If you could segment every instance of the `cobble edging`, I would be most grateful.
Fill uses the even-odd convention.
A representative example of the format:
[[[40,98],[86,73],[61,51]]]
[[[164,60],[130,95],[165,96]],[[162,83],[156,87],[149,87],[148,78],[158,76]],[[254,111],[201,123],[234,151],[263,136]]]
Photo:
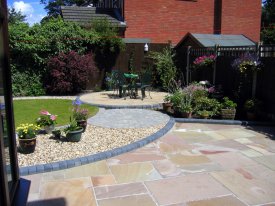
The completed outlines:
[[[152,142],[166,134],[173,127],[175,123],[175,119],[170,117],[170,118],[167,124],[161,129],[155,133],[149,136],[137,141],[127,145],[107,151],[95,154],[77,158],[69,160],[67,160],[56,162],[45,164],[41,164],[32,166],[20,167],[19,170],[21,176],[34,174],[54,171],[71,168],[74,167],[87,164],[106,159],[137,149],[143,146]]]
[[[146,105],[112,105],[98,104],[87,102],[80,99],[81,96],[77,96],[77,99],[81,101],[82,103],[87,104],[92,106],[96,106],[101,108],[110,109],[162,109],[162,103]]]

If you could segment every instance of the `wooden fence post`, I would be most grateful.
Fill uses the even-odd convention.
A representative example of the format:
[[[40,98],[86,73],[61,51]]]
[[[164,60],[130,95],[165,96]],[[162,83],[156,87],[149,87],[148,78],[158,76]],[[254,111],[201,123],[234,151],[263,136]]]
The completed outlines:
[[[189,75],[190,61],[190,52],[191,46],[188,46],[187,49],[186,61],[187,59],[186,63],[187,61],[186,70],[186,86],[190,85],[189,84]]]
[[[257,79],[257,71],[254,71],[253,74],[252,89],[252,98],[255,98],[256,96]],[[260,48],[260,44],[257,44],[256,47],[256,54],[258,57],[259,59],[260,57],[260,53],[261,55]]]
[[[216,81],[216,60],[218,56],[218,46],[220,45],[215,45],[214,51],[216,58],[214,62],[213,75],[213,85],[215,85]]]

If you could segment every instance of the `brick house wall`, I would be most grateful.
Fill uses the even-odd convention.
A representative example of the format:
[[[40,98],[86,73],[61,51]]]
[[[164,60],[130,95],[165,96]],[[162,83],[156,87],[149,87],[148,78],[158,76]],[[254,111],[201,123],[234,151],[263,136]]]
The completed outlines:
[[[199,0],[195,1],[181,0],[124,0],[124,15],[127,26],[125,33],[125,38],[150,38],[153,43],[167,43],[170,39],[173,44],[177,44],[183,36],[185,36],[187,32],[196,33],[206,33],[210,34],[214,33],[214,0]],[[261,0],[222,0],[222,10],[221,33],[224,34],[243,34],[254,41],[258,42],[260,33],[261,4]]]

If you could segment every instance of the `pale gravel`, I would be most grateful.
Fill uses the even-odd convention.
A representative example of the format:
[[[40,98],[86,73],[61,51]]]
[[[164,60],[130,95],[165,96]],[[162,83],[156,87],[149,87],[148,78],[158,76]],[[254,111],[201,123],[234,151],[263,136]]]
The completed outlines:
[[[88,125],[85,133],[82,134],[81,141],[76,143],[68,142],[64,140],[62,141],[53,139],[51,134],[37,136],[37,144],[34,153],[30,154],[24,154],[18,153],[18,158],[19,166],[28,166],[48,163],[72,159],[85,156],[90,155],[109,150],[129,144],[144,138],[153,134],[165,126],[166,123],[152,127],[144,128],[118,129],[98,127],[99,126]]]

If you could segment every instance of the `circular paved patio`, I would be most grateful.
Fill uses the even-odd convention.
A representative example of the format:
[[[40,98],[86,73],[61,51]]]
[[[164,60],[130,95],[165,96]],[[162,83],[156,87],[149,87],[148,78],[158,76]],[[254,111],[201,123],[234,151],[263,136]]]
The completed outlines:
[[[88,118],[88,123],[97,126],[105,127],[110,128],[143,128],[155,126],[166,123],[169,121],[170,117],[167,115],[157,111],[140,109],[110,109],[106,110],[102,109],[97,115],[89,119]]]
[[[102,107],[108,107],[112,106],[112,108],[119,107],[130,107],[141,108],[145,106],[152,107],[153,109],[154,105],[158,105],[162,103],[164,98],[167,93],[163,92],[156,92],[154,91],[150,92],[150,94],[152,98],[150,98],[147,91],[146,92],[147,97],[143,100],[141,100],[141,96],[139,93],[139,95],[136,99],[132,99],[128,96],[126,99],[117,97],[117,94],[112,91],[105,91],[101,92],[96,92],[85,94],[81,96],[80,95],[80,100],[85,103],[94,105]]]

